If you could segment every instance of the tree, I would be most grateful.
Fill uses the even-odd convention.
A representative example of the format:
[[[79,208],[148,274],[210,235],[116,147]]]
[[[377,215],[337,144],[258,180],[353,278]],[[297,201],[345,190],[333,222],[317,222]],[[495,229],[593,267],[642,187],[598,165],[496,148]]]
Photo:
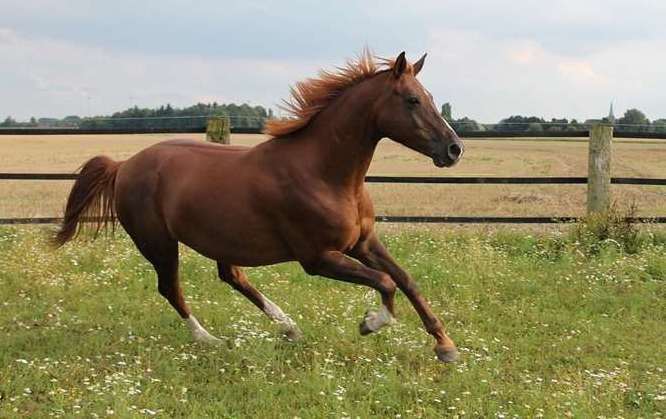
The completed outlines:
[[[526,117],[518,115],[515,115],[508,118],[501,120],[496,129],[500,131],[527,131],[532,124],[545,124],[545,119],[533,116],[531,117]]]
[[[649,125],[649,121],[643,112],[637,109],[633,108],[628,110],[624,113],[624,116],[618,119],[617,123],[621,125]]]
[[[655,132],[661,133],[665,133],[666,131],[666,118],[661,118],[663,119],[658,119],[652,122],[652,130]]]
[[[529,124],[526,131],[529,132],[542,132],[543,130],[543,126],[539,123],[534,122]]]
[[[83,128],[130,129],[142,129],[146,128],[157,129],[162,128],[197,129],[204,125],[207,116],[226,116],[230,118],[232,127],[241,127],[258,129],[262,127],[265,120],[269,115],[267,109],[261,106],[251,106],[247,104],[238,105],[234,104],[221,104],[215,102],[211,103],[199,103],[183,108],[178,108],[168,104],[153,109],[133,107],[120,112],[116,112],[109,118],[102,120],[87,118],[82,120],[78,125]],[[168,117],[153,119],[142,119],[140,118]],[[167,118],[169,117],[182,117],[180,118]]]
[[[9,116],[3,121],[5,122],[0,123],[0,126],[7,127],[15,126],[16,124],[16,120],[15,120],[10,116]]]
[[[576,119],[572,119],[568,125],[567,124],[566,129],[570,131],[581,130],[584,128]]]
[[[452,114],[452,109],[451,105],[448,101],[447,103],[443,104],[441,108],[441,116],[449,123],[453,121]]]
[[[474,120],[467,117],[464,117],[457,120],[451,121],[452,128],[458,133],[464,132],[477,131],[484,131],[485,127]]]

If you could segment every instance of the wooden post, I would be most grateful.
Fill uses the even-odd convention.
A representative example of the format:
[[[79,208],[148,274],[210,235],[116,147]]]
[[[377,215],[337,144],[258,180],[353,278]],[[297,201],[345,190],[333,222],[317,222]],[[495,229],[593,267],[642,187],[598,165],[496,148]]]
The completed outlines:
[[[230,121],[228,117],[211,117],[207,119],[206,139],[207,141],[224,144],[230,144]]]
[[[609,210],[611,201],[610,187],[611,173],[611,146],[613,135],[613,126],[604,124],[598,124],[591,127],[589,139],[588,170],[587,209],[588,214],[596,212],[604,212]]]

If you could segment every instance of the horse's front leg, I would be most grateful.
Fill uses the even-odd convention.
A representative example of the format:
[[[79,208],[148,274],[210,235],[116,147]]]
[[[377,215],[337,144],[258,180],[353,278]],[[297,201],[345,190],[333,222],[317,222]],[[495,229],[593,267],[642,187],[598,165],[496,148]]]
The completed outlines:
[[[337,251],[328,251],[306,262],[300,262],[309,275],[319,275],[342,281],[368,286],[379,292],[382,299],[382,308],[376,312],[367,313],[360,325],[360,333],[364,335],[375,331],[392,322],[394,317],[394,295],[397,287],[388,273],[365,266]]]
[[[427,302],[420,293],[415,282],[406,271],[399,266],[384,247],[374,233],[365,240],[361,242],[350,252],[351,256],[356,258],[371,268],[387,273],[408,298],[419,315],[427,332],[434,336],[436,340],[435,352],[439,360],[446,362],[455,362],[458,357],[458,352],[454,343],[445,332],[441,322],[435,315]]]

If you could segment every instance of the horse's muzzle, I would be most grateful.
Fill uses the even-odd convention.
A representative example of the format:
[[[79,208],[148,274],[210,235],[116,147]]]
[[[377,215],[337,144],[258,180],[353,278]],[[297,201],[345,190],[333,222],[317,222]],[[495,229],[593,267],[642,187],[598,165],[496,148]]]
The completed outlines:
[[[461,158],[464,151],[462,145],[458,143],[451,143],[444,149],[443,147],[433,153],[432,156],[433,163],[438,167],[451,167],[455,165]]]

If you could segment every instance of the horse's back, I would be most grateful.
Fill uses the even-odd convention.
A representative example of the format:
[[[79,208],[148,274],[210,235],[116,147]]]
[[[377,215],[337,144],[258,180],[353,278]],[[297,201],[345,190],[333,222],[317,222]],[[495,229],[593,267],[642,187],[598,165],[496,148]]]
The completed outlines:
[[[209,192],[222,186],[234,177],[238,177],[239,167],[243,166],[241,160],[250,148],[236,145],[223,145],[187,139],[174,139],[155,144],[137,153],[122,164],[118,174],[116,189],[121,200],[125,195],[129,201],[132,196],[141,200],[151,197],[164,201],[156,203],[161,205],[183,193],[194,191]],[[160,208],[161,213],[166,208]]]
[[[238,146],[219,145],[190,140],[172,140],[156,144],[142,151],[125,162],[119,172],[116,186],[118,215],[123,226],[141,223],[160,224],[167,231],[169,236],[216,260],[226,260],[238,265],[257,264],[253,261],[256,255],[262,255],[258,264],[273,263],[289,259],[289,255],[276,237],[274,220],[266,216],[266,211],[275,209],[275,204],[266,190],[273,190],[270,170],[248,151],[253,148]],[[247,249],[247,238],[252,237],[251,249]]]
[[[195,176],[201,176],[202,172],[210,172],[207,167],[216,167],[223,170],[248,151],[248,147],[233,145],[223,145],[187,139],[174,139],[155,144],[139,152],[123,163],[119,171],[117,181],[117,191],[121,193],[128,188],[136,192],[142,190],[142,195],[155,193],[158,187],[168,186],[172,188]]]
[[[189,139],[174,139],[161,142],[150,147],[162,148],[165,147],[181,147],[200,150],[205,150],[214,153],[222,153],[243,151],[247,151],[251,147],[237,145],[221,144]]]
[[[154,171],[160,172],[178,169],[184,171],[183,175],[198,168],[198,164],[204,163],[223,165],[228,161],[235,160],[250,149],[250,147],[235,145],[224,145],[188,139],[175,139],[161,142],[147,148],[134,155],[123,164],[122,172],[128,175],[132,174],[134,179],[151,176]],[[170,173],[171,177],[176,173]]]

